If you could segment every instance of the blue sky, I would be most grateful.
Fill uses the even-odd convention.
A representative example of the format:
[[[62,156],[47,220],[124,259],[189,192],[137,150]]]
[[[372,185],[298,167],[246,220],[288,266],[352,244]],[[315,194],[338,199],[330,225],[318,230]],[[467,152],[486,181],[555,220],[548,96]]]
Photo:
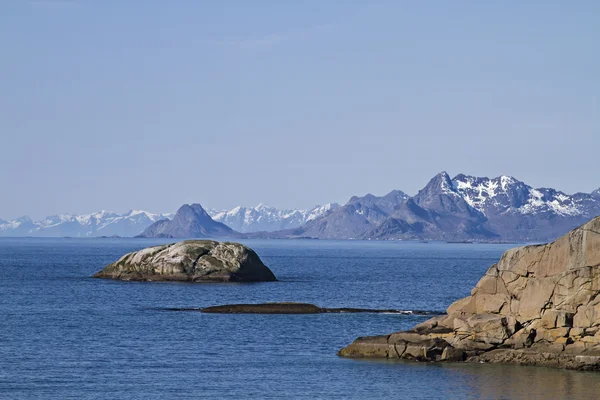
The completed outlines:
[[[524,2],[440,1],[418,2],[398,1],[144,1],[11,0],[0,2],[0,123],[2,154],[0,161],[0,218],[12,218],[26,213],[35,218],[58,212],[124,211],[133,208],[170,212],[185,202],[199,202],[210,208],[265,203],[280,207],[307,207],[332,201],[344,202],[353,194],[384,194],[395,188],[413,194],[440,170],[484,176],[512,175],[532,185],[552,187],[568,192],[587,191],[600,187],[597,158],[600,141],[600,24],[600,1],[528,1]]]

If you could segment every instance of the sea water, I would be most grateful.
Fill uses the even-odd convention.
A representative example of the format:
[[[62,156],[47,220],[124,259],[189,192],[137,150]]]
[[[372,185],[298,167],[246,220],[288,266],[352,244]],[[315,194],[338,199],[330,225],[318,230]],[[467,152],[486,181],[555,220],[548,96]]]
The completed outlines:
[[[496,262],[509,245],[361,241],[273,240],[242,241],[253,248],[278,277],[278,282],[239,284],[203,284],[94,280],[90,276],[125,253],[169,240],[133,239],[68,239],[0,238],[0,399],[115,399],[295,398],[518,399],[596,399],[600,390],[600,374],[533,367],[448,363],[438,364],[339,358],[335,353],[359,336],[381,334],[407,329],[429,317],[393,314],[225,315],[163,310],[174,307],[202,307],[221,304],[287,301],[309,302],[319,306],[419,310],[442,312],[454,300],[466,296],[492,263]]]

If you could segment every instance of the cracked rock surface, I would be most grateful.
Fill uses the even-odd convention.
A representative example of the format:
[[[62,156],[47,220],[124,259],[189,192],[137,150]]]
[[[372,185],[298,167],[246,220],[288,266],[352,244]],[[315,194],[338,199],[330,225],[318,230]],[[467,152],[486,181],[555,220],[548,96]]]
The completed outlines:
[[[438,316],[414,327],[411,331],[399,332],[388,335],[359,338],[338,353],[342,356],[410,359],[420,361],[457,361],[507,363],[587,370],[600,370],[600,216],[549,244],[520,247],[506,251],[497,264],[491,266],[468,297],[458,300],[448,307],[446,315]]]
[[[248,247],[237,243],[202,240],[189,240],[177,243],[150,247],[134,252],[125,255],[93,276],[97,278],[104,278],[139,281],[179,281],[202,282],[239,282],[276,281],[275,277],[271,270],[263,264],[258,255]]]

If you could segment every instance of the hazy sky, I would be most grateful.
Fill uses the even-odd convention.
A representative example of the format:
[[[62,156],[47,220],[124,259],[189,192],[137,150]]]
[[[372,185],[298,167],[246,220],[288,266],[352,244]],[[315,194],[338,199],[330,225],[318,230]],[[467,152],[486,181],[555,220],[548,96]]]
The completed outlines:
[[[26,214],[34,218],[61,212],[83,213],[104,209],[119,211],[135,208],[158,212],[175,211],[183,202],[199,202],[208,207],[251,206],[261,202],[280,207],[305,207],[332,201],[345,202],[351,195],[369,192],[380,195],[397,188],[413,194],[435,174],[445,169],[453,176],[461,172],[481,176],[512,175],[533,186],[553,187],[567,192],[590,191],[600,186],[600,1],[332,1],[144,1],[6,0],[0,2],[0,189],[0,217],[7,219]]]

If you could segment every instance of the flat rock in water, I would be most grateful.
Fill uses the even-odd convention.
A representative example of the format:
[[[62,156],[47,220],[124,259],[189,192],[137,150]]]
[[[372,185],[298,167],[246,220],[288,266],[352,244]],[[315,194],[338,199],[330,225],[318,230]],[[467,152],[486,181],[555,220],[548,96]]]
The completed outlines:
[[[322,313],[323,309],[312,304],[302,303],[265,303],[263,304],[240,304],[222,305],[203,308],[199,311],[206,313],[225,313],[232,314],[241,313],[264,314],[311,314]]]
[[[205,240],[189,240],[182,242],[151,247],[127,254],[97,273],[92,277],[138,281],[177,281],[200,282],[243,282],[276,281],[275,276],[254,251],[240,243],[220,242]]]
[[[389,309],[340,308],[325,308],[306,303],[288,302],[271,302],[273,303],[251,304],[239,304],[221,305],[202,308],[172,308],[166,309],[172,311],[198,311],[206,313],[243,314],[309,314],[332,313],[383,313],[406,314],[428,315],[436,313],[424,311],[408,311]]]
[[[464,361],[534,365],[581,370],[600,370],[600,216],[550,244],[520,247],[508,250],[497,264],[491,266],[468,297],[458,300],[447,309],[447,314],[435,317],[407,331],[378,336],[361,337],[338,352],[339,356],[408,359],[423,361]]]

